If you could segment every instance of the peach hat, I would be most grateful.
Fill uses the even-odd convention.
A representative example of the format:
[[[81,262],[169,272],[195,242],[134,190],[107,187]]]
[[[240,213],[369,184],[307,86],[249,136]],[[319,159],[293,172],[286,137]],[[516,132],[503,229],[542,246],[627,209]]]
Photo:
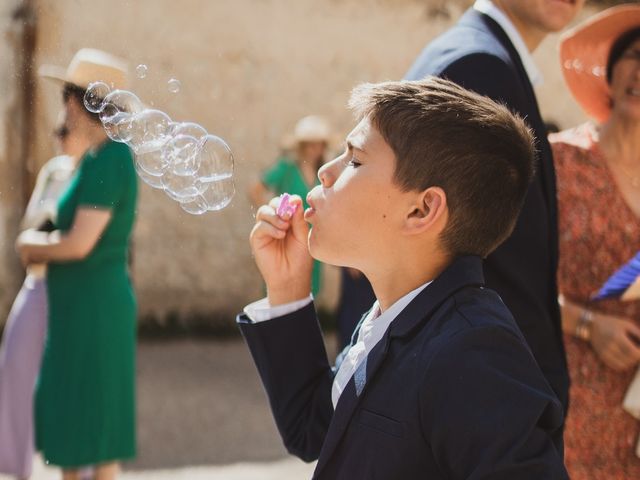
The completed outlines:
[[[611,108],[610,103],[609,88],[606,78],[606,67],[611,48],[616,40],[623,34],[640,26],[640,3],[617,5],[599,13],[563,34],[560,40],[560,57],[562,70],[567,86],[576,100],[587,114],[599,122],[603,122],[609,117]]]

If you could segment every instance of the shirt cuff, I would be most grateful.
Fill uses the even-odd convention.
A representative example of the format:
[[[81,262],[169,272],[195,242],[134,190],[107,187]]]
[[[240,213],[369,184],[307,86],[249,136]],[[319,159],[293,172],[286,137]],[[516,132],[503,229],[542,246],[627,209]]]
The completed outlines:
[[[262,299],[245,306],[244,312],[251,321],[255,323],[266,321],[292,313],[305,307],[314,300],[311,294],[308,297],[288,303],[272,307],[266,297]]]

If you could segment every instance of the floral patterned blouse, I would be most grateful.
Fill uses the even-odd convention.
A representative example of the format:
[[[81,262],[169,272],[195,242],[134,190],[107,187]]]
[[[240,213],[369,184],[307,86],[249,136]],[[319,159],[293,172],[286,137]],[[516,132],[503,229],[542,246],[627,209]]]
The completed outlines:
[[[558,273],[559,291],[569,300],[580,305],[589,304],[589,309],[640,321],[640,302],[622,302],[615,299],[591,303],[590,298],[616,269],[625,263],[640,250],[640,218],[633,213],[622,196],[599,148],[596,128],[590,123],[550,136],[556,169],[558,198],[560,259]],[[595,480],[640,479],[640,460],[634,453],[640,430],[640,423],[622,409],[623,398],[634,375],[635,369],[620,373],[612,370],[601,362],[589,344],[572,336],[564,335],[571,379],[570,404],[565,433],[565,459],[571,478],[575,480]]]

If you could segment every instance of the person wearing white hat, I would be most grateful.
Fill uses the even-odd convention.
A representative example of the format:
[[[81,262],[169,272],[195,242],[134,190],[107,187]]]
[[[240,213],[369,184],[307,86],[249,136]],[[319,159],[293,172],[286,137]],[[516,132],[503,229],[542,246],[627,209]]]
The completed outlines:
[[[84,48],[78,52],[65,71],[48,67],[41,70],[43,76],[62,82],[66,125],[69,131],[86,141],[88,146],[68,187],[60,198],[54,232],[46,233],[28,230],[19,236],[17,248],[24,264],[46,263],[49,312],[49,327],[36,394],[35,409],[36,445],[47,462],[62,467],[64,480],[79,480],[83,466],[94,465],[96,480],[112,480],[117,476],[120,461],[134,457],[136,453],[135,416],[135,356],[136,302],[129,276],[127,263],[129,240],[134,222],[137,196],[137,181],[132,154],[126,145],[109,140],[98,117],[85,109],[83,99],[87,86],[93,81],[102,81],[114,88],[126,87],[127,71],[124,62],[104,52]]]
[[[610,8],[592,17],[563,36],[560,45],[560,58],[566,82],[574,98],[593,122],[550,136],[557,176],[559,227],[559,253],[558,284],[562,298],[562,322],[571,379],[571,404],[565,430],[566,465],[573,480],[599,479],[616,480],[640,478],[640,459],[634,454],[640,431],[640,423],[623,409],[623,400],[640,360],[640,301],[623,301],[619,299],[596,301],[591,299],[609,277],[640,250],[640,4],[634,3]]]
[[[286,146],[291,148],[291,154],[279,157],[274,165],[263,174],[260,180],[253,185],[250,190],[250,195],[252,203],[257,206],[262,204],[274,194],[279,195],[286,193],[298,195],[306,202],[306,195],[315,185],[319,184],[317,173],[320,167],[325,163],[332,136],[329,124],[322,116],[310,115],[299,120],[296,124],[293,134],[287,137],[283,142]],[[317,295],[321,286],[321,266],[320,262],[315,262],[312,275],[313,293]]]

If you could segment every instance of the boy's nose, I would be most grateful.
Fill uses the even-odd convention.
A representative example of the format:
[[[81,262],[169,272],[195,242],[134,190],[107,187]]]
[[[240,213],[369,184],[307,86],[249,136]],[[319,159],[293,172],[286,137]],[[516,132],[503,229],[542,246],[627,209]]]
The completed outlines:
[[[335,181],[339,173],[338,169],[340,164],[340,157],[326,163],[319,169],[318,173],[318,177],[323,187],[330,187]]]

